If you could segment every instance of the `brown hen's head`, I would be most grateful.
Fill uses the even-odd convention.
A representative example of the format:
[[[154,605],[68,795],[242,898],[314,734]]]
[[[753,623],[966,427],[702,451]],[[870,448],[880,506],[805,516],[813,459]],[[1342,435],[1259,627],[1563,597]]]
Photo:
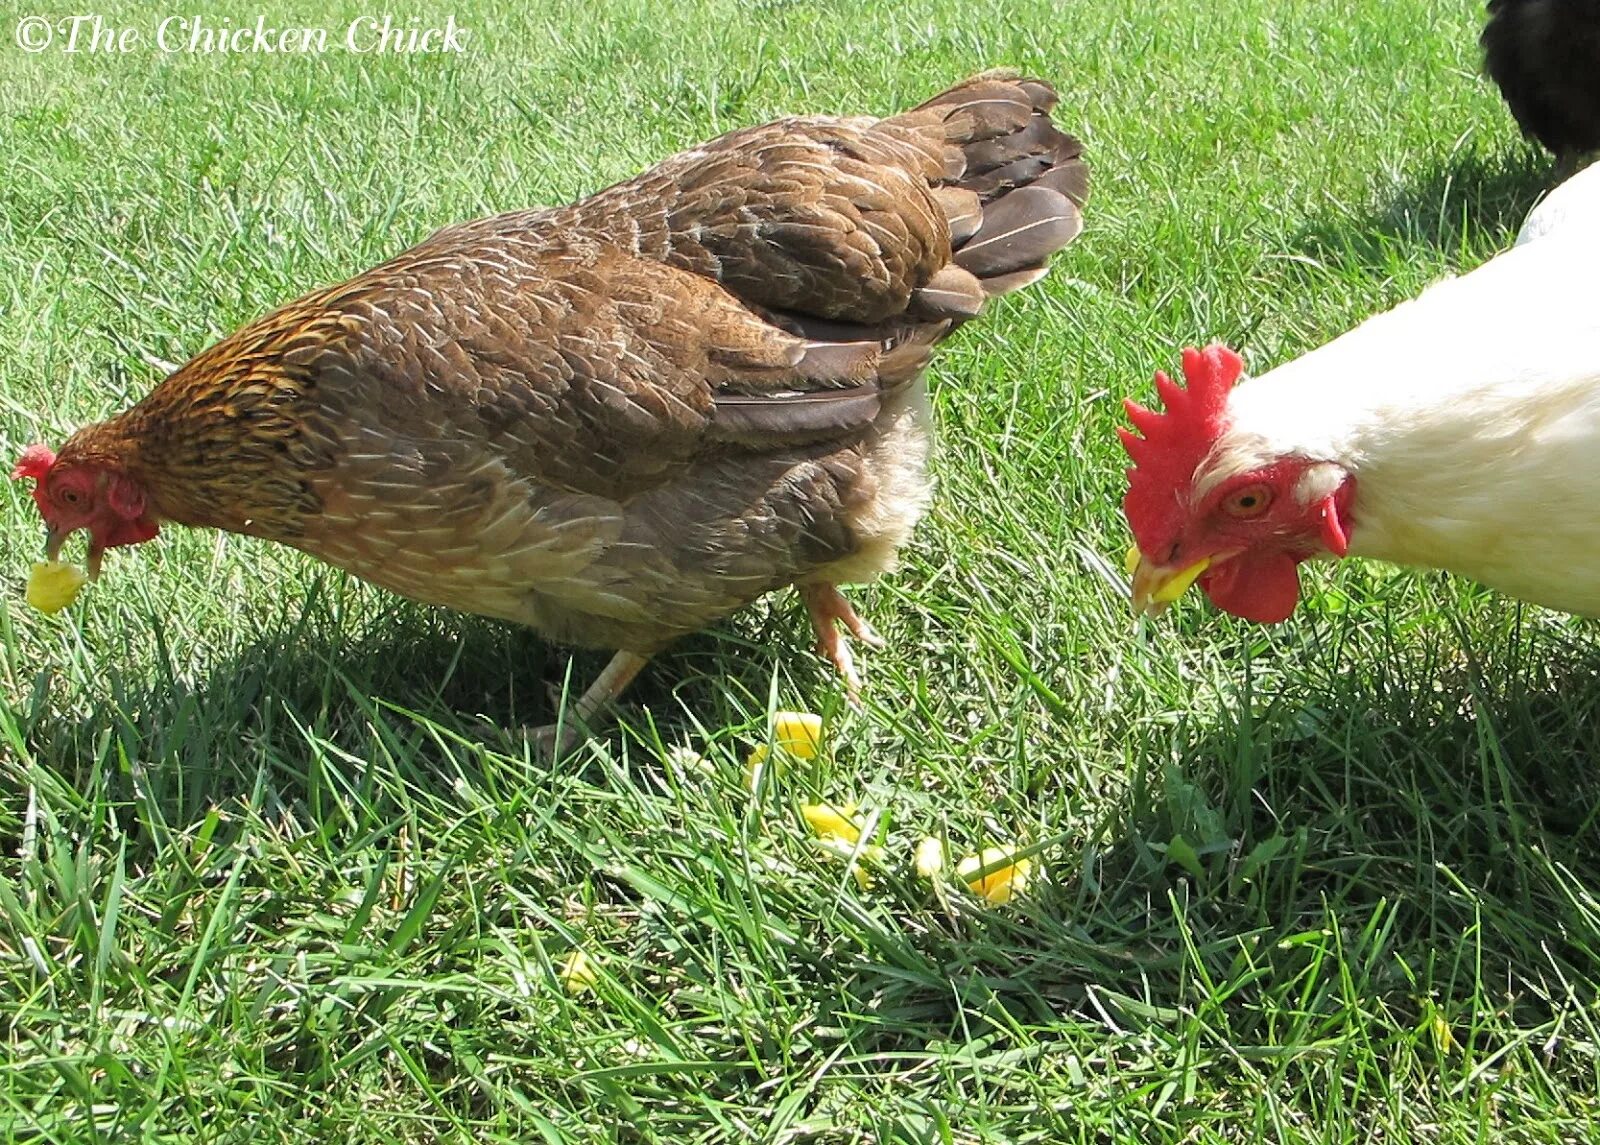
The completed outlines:
[[[73,533],[84,528],[89,534],[87,561],[90,577],[97,576],[105,549],[147,541],[157,535],[159,527],[144,488],[115,457],[79,447],[76,436],[65,445],[59,455],[40,443],[26,447],[12,470],[13,479],[32,478],[35,482],[32,494],[47,527],[46,555],[51,561],[58,559],[63,542]]]

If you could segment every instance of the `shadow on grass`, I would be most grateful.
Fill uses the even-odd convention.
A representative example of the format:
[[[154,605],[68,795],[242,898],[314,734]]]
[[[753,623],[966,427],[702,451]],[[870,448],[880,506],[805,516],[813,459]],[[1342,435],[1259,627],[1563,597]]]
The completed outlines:
[[[1209,1069],[1231,1071],[1259,1046],[1263,1070],[1323,1068],[1332,1032],[1368,1029],[1393,1052],[1447,1058],[1450,1045],[1580,1079],[1591,1066],[1583,1030],[1600,974],[1600,856],[1600,647],[1580,625],[1464,624],[1463,631],[1493,633],[1470,648],[1449,633],[1386,635],[1378,621],[1348,636],[1338,621],[1322,616],[1269,643],[1235,674],[1250,683],[1219,713],[1142,734],[1140,774],[1088,839],[1050,850],[1038,893],[1002,911],[893,873],[873,895],[820,900],[808,879],[758,879],[717,866],[693,833],[643,837],[624,865],[596,864],[596,885],[641,920],[635,942],[650,955],[772,940],[766,921],[745,933],[705,905],[709,887],[753,895],[781,934],[785,991],[814,1000],[816,1028],[848,1030],[852,1056],[892,1053],[937,1061],[941,1043],[987,1046],[1006,1069],[1036,1066],[1071,1025],[1142,1060],[1154,1045],[1212,1047]],[[267,772],[280,800],[304,800],[318,745],[335,744],[347,760],[402,757],[405,780],[447,806],[456,800],[448,770],[431,775],[430,726],[504,751],[497,729],[548,718],[545,685],[561,681],[567,657],[521,629],[399,606],[366,636],[337,640],[338,617],[270,634],[206,675],[201,685],[113,683],[115,710],[83,721],[35,727],[43,761],[70,781],[108,735],[147,766],[148,791],[170,825],[193,823]],[[644,706],[661,715],[665,740],[729,688],[764,697],[776,656],[799,640],[800,619],[785,607],[739,620],[730,633],[688,639],[661,659],[623,706],[631,723]],[[604,655],[581,654],[573,678],[598,670]],[[547,774],[586,766],[584,754]],[[374,704],[375,695],[424,719]],[[730,1073],[728,1095],[750,1079]],[[770,1020],[752,1009],[752,1030]]]
[[[1528,1053],[1545,1072],[1589,1076],[1588,1048],[1573,1039],[1592,1011],[1600,969],[1600,758],[1600,648],[1581,627],[1515,634],[1464,662],[1448,639],[1430,641],[1429,659],[1351,648],[1351,664],[1333,668],[1293,654],[1250,672],[1272,682],[1216,720],[1179,725],[1169,751],[1146,751],[1152,762],[1093,843],[1049,856],[1053,879],[1023,911],[994,912],[960,902],[918,977],[866,962],[857,967],[858,1004],[881,1016],[904,1015],[906,1031],[943,1023],[952,1038],[974,1036],[977,1014],[1000,1046],[1014,1047],[1068,1017],[1105,1035],[1227,1045],[1229,1054],[1269,1046],[1275,1061],[1327,1051],[1326,1031],[1381,1026],[1431,1062],[1465,1050],[1477,1059]]]
[[[538,760],[525,732],[555,720],[564,691],[572,699],[600,672],[610,654],[551,645],[527,628],[395,602],[392,610],[355,633],[313,604],[297,623],[281,622],[194,678],[170,668],[160,631],[149,637],[158,654],[130,672],[107,669],[102,702],[91,716],[74,718],[41,712],[26,729],[38,761],[80,791],[98,774],[138,761],[169,824],[191,824],[214,806],[247,793],[265,768],[279,801],[301,800],[314,757],[342,758],[351,765],[384,757],[419,787],[444,791],[450,783],[443,771],[430,777],[430,764],[459,765],[479,748],[515,756],[530,754],[539,773],[577,774],[603,753],[617,754],[623,741],[658,735],[665,744],[686,738],[696,712],[713,713],[742,700],[762,712],[779,653],[801,639],[794,610],[783,606],[677,642],[655,659],[595,730],[592,738],[558,761]]]
[[[1390,248],[1428,246],[1450,256],[1464,249],[1486,247],[1495,251],[1510,246],[1526,215],[1554,183],[1555,169],[1548,157],[1528,146],[1486,156],[1476,152],[1460,152],[1430,161],[1399,186],[1379,195],[1379,204],[1364,215],[1340,211],[1306,228],[1296,237],[1296,250],[1322,260],[1347,259],[1363,265],[1381,265]]]

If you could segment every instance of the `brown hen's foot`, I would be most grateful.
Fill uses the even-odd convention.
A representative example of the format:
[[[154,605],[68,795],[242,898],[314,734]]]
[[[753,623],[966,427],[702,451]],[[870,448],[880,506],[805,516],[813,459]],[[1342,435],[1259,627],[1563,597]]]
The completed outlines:
[[[856,638],[870,648],[878,649],[885,646],[885,642],[855,611],[847,599],[831,583],[798,586],[818,638],[817,651],[831,662],[844,680],[851,699],[858,698],[861,680],[855,668],[848,637]],[[847,636],[838,629],[841,623],[848,632]]]
[[[627,651],[618,651],[591,685],[562,712],[559,722],[530,729],[527,734],[537,751],[545,758],[555,759],[568,753],[589,734],[596,715],[623,692],[649,661],[650,657]]]

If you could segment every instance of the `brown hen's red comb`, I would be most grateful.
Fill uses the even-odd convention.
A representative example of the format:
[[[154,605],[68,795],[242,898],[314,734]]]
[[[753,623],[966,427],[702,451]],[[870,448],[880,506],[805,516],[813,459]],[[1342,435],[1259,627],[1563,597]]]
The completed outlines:
[[[12,479],[32,478],[40,481],[55,463],[56,453],[42,444],[33,444],[26,447],[20,456],[11,473]]]
[[[1130,484],[1123,506],[1139,548],[1154,559],[1179,536],[1186,511],[1184,493],[1198,468],[1225,427],[1225,407],[1230,390],[1243,371],[1243,361],[1233,350],[1215,343],[1202,351],[1187,347],[1181,354],[1187,388],[1177,385],[1162,371],[1155,374],[1157,392],[1166,411],[1152,411],[1128,399],[1123,402],[1129,417],[1141,436],[1120,427],[1117,433],[1135,466],[1127,471]]]

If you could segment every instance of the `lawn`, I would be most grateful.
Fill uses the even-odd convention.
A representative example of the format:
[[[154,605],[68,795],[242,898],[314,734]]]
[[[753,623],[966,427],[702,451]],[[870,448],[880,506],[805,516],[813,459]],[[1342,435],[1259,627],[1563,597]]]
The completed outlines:
[[[571,2],[460,0],[468,50],[448,57],[23,53],[0,27],[0,453],[119,410],[177,363],[273,305],[375,263],[449,221],[582,195],[722,130],[796,111],[892,112],[986,66],[1011,65],[1055,80],[1096,170],[1086,230],[1040,287],[1007,300],[946,344],[930,375],[941,436],[935,506],[898,572],[855,596],[892,646],[867,657],[863,707],[847,706],[791,595],[775,597],[660,657],[621,706],[619,723],[556,767],[531,754],[517,729],[547,718],[570,661],[526,631],[404,603],[280,547],[179,530],[110,558],[106,577],[59,617],[32,613],[19,591],[42,530],[22,485],[0,491],[0,1120],[10,1141],[652,1142],[1575,1141],[1600,1133],[1600,847],[1600,648],[1590,627],[1445,578],[1358,565],[1315,570],[1306,608],[1272,630],[1231,622],[1195,598],[1136,628],[1113,570],[1126,547],[1117,405],[1187,344],[1222,337],[1261,367],[1289,358],[1506,244],[1549,173],[1476,70],[1477,1],[1150,0]],[[911,849],[928,834],[961,855],[1002,839],[1036,846],[1034,886],[998,907],[911,871]],[[820,799],[858,802],[887,851],[868,888],[812,842],[798,808]],[[743,763],[777,707],[825,714],[827,750],[749,793]],[[368,7],[262,1],[267,20],[341,27]],[[106,23],[151,29],[168,10],[107,2]],[[560,973],[574,949],[592,959],[593,988],[571,994]],[[604,662],[587,652],[571,662],[574,683]]]

